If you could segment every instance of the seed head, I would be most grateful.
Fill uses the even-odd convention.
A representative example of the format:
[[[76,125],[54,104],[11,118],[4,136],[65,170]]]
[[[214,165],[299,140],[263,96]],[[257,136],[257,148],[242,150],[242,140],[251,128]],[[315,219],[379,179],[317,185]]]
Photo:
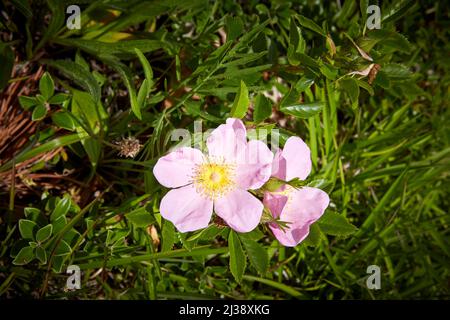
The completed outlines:
[[[139,152],[142,146],[139,141],[139,140],[133,137],[126,137],[128,138],[124,138],[116,143],[119,149],[119,156],[124,157],[134,158]]]

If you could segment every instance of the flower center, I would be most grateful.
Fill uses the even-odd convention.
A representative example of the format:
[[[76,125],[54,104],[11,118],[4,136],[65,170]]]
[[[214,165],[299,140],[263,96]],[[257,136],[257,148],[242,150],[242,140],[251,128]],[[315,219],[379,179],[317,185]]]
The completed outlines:
[[[234,177],[235,175],[235,166],[230,164],[208,162],[196,166],[193,175],[193,182],[198,192],[212,200],[216,199],[224,195],[233,189],[235,185]]]

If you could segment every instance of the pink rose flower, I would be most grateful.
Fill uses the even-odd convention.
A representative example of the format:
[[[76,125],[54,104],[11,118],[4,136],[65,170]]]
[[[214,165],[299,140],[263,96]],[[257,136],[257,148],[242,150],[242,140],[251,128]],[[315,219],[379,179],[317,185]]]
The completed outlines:
[[[290,247],[296,246],[308,236],[310,225],[320,218],[329,204],[329,196],[323,191],[319,189],[310,187],[303,187],[299,189],[286,185],[275,192],[265,192],[263,201],[265,205],[271,212],[274,217],[288,223],[284,230],[274,223],[268,224],[272,231],[281,244]],[[287,181],[297,178],[304,180],[309,174],[311,170],[311,165],[310,150],[300,137],[290,137],[286,142],[283,150],[278,150],[274,158],[272,170],[272,176],[282,180]]]
[[[259,224],[263,210],[263,203],[246,190],[260,188],[270,178],[273,154],[263,142],[255,140],[247,141],[245,127],[241,120],[230,118],[225,123],[213,131],[207,141],[208,155],[204,155],[200,150],[188,147],[183,147],[160,158],[153,169],[154,176],[164,187],[173,188],[162,198],[160,206],[160,212],[163,217],[173,223],[179,231],[184,232],[192,231],[207,227],[212,215],[213,210],[220,217],[234,230],[240,232],[248,232],[252,230]]]

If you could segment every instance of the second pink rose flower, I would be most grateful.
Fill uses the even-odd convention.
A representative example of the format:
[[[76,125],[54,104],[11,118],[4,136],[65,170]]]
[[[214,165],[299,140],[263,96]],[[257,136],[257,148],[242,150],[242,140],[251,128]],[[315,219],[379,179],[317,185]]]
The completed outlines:
[[[328,194],[319,189],[311,187],[303,187],[298,189],[285,185],[274,192],[265,192],[264,197],[264,203],[270,210],[274,218],[289,224],[283,229],[275,223],[270,223],[269,226],[275,236],[282,245],[291,247],[295,246],[305,239],[309,233],[310,225],[320,218],[329,204],[329,198]],[[272,176],[284,181],[289,181],[295,178],[305,181],[311,170],[311,163],[310,150],[300,137],[290,137],[286,142],[283,150],[278,150],[273,161],[273,165]]]

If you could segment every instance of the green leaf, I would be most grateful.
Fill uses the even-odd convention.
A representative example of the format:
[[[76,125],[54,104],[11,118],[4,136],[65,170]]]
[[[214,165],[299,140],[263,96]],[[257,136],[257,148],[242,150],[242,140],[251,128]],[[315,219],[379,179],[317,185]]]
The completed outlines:
[[[45,264],[47,261],[47,255],[45,249],[41,247],[36,247],[35,255],[38,260],[43,264]]]
[[[108,64],[119,73],[127,88],[130,99],[130,103],[132,112],[134,113],[137,118],[141,120],[142,116],[139,104],[137,98],[136,93],[136,89],[134,83],[132,79],[132,74],[130,69],[125,65],[116,59],[112,57],[100,57],[104,62]]]
[[[314,21],[301,15],[297,15],[298,20],[300,24],[304,27],[313,31],[325,37],[326,37],[326,34],[321,27],[317,25]]]
[[[73,90],[73,96],[71,102],[71,109],[72,113],[84,127],[77,123],[77,130],[80,132],[92,133],[96,134],[100,132],[101,130],[106,131],[106,121],[109,116],[101,102],[96,102],[90,94],[86,92],[75,90]],[[87,132],[85,128],[88,130]]]
[[[352,103],[352,109],[356,109],[358,105],[358,100],[360,92],[359,86],[355,79],[351,78],[347,78],[340,81],[340,84],[344,90],[348,95]]]
[[[137,55],[144,70],[144,72],[147,82],[147,91],[148,93],[153,85],[153,71],[149,62],[143,53],[137,48],[135,48],[135,51]]]
[[[399,34],[396,35],[398,35],[397,39],[385,39],[380,43],[385,47],[387,47],[392,48],[398,51],[401,51],[408,54],[412,51],[411,46],[409,42],[406,38]]]
[[[375,94],[373,89],[371,85],[370,86],[367,82],[354,78],[353,78],[355,82],[359,85],[358,86],[364,89],[372,96]]]
[[[415,83],[414,82],[410,82],[404,81],[406,82],[400,82],[394,87],[400,89],[403,94],[407,97],[412,100],[416,98],[418,96],[428,96],[430,100],[432,99],[427,92],[426,92],[419,86]]]
[[[314,84],[314,78],[306,75],[304,75],[297,81],[294,87],[297,92],[299,93],[303,92],[310,87],[311,87],[312,84]]]
[[[206,240],[210,241],[214,239],[219,235],[222,234],[225,229],[219,227],[214,224],[211,224],[206,228],[196,233],[187,239],[187,241],[202,240]]]
[[[246,233],[239,233],[239,237],[242,239],[247,239],[255,241],[257,241],[264,237],[264,235],[259,228],[256,228],[251,231]]]
[[[240,239],[244,245],[250,262],[257,271],[263,275],[266,273],[268,266],[268,253],[266,249],[261,245],[258,242],[241,237]]]
[[[357,1],[345,1],[341,8],[342,9],[338,12],[339,22],[344,23],[348,23],[354,12],[357,7]]]
[[[0,62],[1,60],[0,67],[0,91],[1,91],[7,86],[8,82],[10,79],[14,63],[14,53],[10,45],[3,43],[0,42]]]
[[[52,260],[52,270],[57,274],[62,272],[62,268],[64,264],[65,258],[61,256],[54,256]]]
[[[290,24],[289,43],[287,54],[288,60],[291,65],[297,65],[301,62],[296,58],[296,53],[305,53],[306,43],[301,33],[301,31],[299,27],[295,25],[295,19],[291,18]]]
[[[137,227],[139,227],[144,228],[151,224],[155,222],[155,219],[152,214],[151,214],[147,211],[145,207],[140,207],[126,214],[125,216],[131,223]]]
[[[108,229],[107,234],[107,236],[105,244],[108,246],[115,246],[118,244],[122,244],[125,238],[129,233],[129,229],[119,229],[115,228],[117,229]]]
[[[222,123],[223,120],[220,118],[212,115],[203,110],[202,109],[202,103],[199,101],[187,101],[183,104],[186,108],[187,114],[200,117],[215,123]]]
[[[269,69],[272,65],[273,64],[263,64],[265,65],[260,65],[256,66],[243,68],[233,67],[229,67],[223,74],[219,74],[211,77],[210,79],[223,79],[221,78],[230,79],[236,79],[236,80],[244,78],[246,79],[249,78],[258,78],[260,75],[261,71]]]
[[[321,112],[325,105],[324,102],[313,102],[315,103],[300,104],[294,105],[290,105],[279,108],[282,112],[288,114],[293,115],[300,118],[308,118],[313,116]]]
[[[32,221],[36,222],[39,217],[41,213],[41,211],[37,208],[30,207],[26,207],[24,210],[25,216],[28,220],[32,220]]]
[[[391,86],[391,82],[387,74],[382,70],[380,70],[377,74],[375,79],[373,83],[373,85],[377,85],[385,89],[389,89]]]
[[[333,188],[333,183],[329,180],[321,178],[322,179],[315,179],[306,184],[308,185],[307,186],[316,188],[320,189],[325,192],[330,194]]]
[[[175,64],[176,76],[176,80],[179,81],[181,80],[181,61],[179,56],[178,53],[175,57]]]
[[[236,39],[242,34],[244,26],[242,19],[238,17],[233,17],[227,16],[225,20],[225,29],[227,36],[227,41],[232,41]]]
[[[232,41],[227,41],[227,42],[213,51],[208,57],[205,61],[205,62],[199,65],[192,74],[192,76],[196,76],[207,70],[209,66],[215,65],[220,62],[218,61],[224,60],[227,58],[231,58],[230,53],[230,49],[233,43]],[[239,41],[238,44],[240,43]]]
[[[69,96],[67,94],[59,93],[50,98],[48,102],[49,104],[60,105],[62,104],[69,99]]]
[[[144,79],[139,90],[137,98],[137,103],[139,106],[139,108],[144,108],[145,106],[145,101],[147,97],[149,92],[149,88],[148,81],[147,79]]]
[[[336,236],[347,236],[354,233],[358,230],[355,226],[348,222],[348,220],[342,215],[332,211],[326,211],[322,217],[318,221],[319,226],[323,233]]]
[[[32,120],[34,121],[38,121],[42,119],[46,116],[47,112],[47,109],[45,105],[43,104],[38,104],[34,109],[32,115]]]
[[[60,232],[58,231],[61,231],[67,223],[67,220],[65,216],[61,216],[53,221],[52,220],[53,229],[53,233],[56,234]]]
[[[34,240],[34,232],[36,228],[37,230],[37,224],[31,220],[21,219],[19,221],[19,230],[21,235],[23,239],[27,239]]]
[[[406,37],[399,33],[394,31],[382,29],[374,29],[373,31],[372,29],[363,43],[367,47],[368,44],[370,48],[379,42],[381,46],[392,48],[396,50],[404,52],[409,54],[411,52],[412,48],[410,43]]]
[[[95,222],[94,220],[90,218],[87,218],[85,219],[87,231],[87,237],[91,240],[94,235]]]
[[[78,48],[88,53],[98,57],[103,56],[113,56],[125,59],[134,58],[136,53],[135,49],[137,49],[143,53],[154,51],[161,48],[167,47],[170,44],[157,40],[142,39],[132,40],[126,40],[114,42],[105,42],[76,38],[70,38],[66,39],[57,39],[55,42],[65,46]],[[112,64],[111,67],[115,67]]]
[[[258,94],[256,97],[255,101],[255,105],[253,114],[253,118],[254,122],[258,123],[263,121],[269,117],[272,113],[272,104],[270,100],[262,94]]]
[[[55,208],[51,214],[50,217],[50,221],[54,221],[60,217],[61,216],[66,216],[71,206],[71,202],[70,198],[66,196],[59,200]]]
[[[109,229],[108,228],[107,233],[105,244],[106,246],[110,246],[114,241],[114,231],[113,229]]]
[[[245,56],[237,58],[237,59],[231,61],[224,64],[222,66],[226,68],[234,66],[241,66],[257,60],[261,58],[267,54],[267,51],[261,51],[263,52],[251,53],[245,54]]]
[[[184,248],[190,251],[192,250],[196,242],[188,241],[187,237],[187,233],[177,233],[178,237],[182,244]]]
[[[360,0],[359,6],[361,17],[361,22],[362,20],[365,24],[365,21],[367,21],[367,9],[369,5],[369,0]]]
[[[299,53],[296,54],[296,60],[297,58],[300,62],[301,63],[308,67],[308,69],[312,72],[316,74],[320,71],[321,67],[317,61],[309,56],[305,54]]]
[[[396,80],[405,80],[410,78],[411,76],[411,71],[406,67],[400,64],[390,63],[391,64],[387,64],[382,67],[382,71],[391,79]]]
[[[30,246],[28,246],[21,249],[13,261],[13,264],[16,265],[23,265],[27,264],[33,260],[35,256],[34,253],[34,249]]]
[[[61,240],[58,245],[55,251],[55,256],[63,256],[67,255],[71,253],[71,248],[68,243],[64,240]]]
[[[322,235],[321,231],[317,223],[315,223],[310,226],[310,229],[307,238],[301,243],[307,246],[318,246],[320,242]]]
[[[75,57],[75,63],[79,65],[84,69],[89,72],[90,70],[90,66],[89,64],[84,58],[79,50],[77,50]]]
[[[242,37],[240,38],[238,43],[234,46],[230,53],[228,57],[231,57],[237,52],[243,48],[247,48],[258,36],[272,20],[268,19],[267,20],[260,24],[256,25],[253,26],[249,31],[244,33]],[[231,43],[231,41],[227,41],[227,43]]]
[[[298,104],[301,94],[293,87],[291,87],[291,88],[287,94],[285,94],[280,103],[279,109],[287,106],[292,105]]]
[[[246,267],[246,257],[242,248],[241,243],[237,234],[231,229],[228,240],[228,244],[230,252],[230,259],[229,263],[231,272],[238,283],[240,283],[244,274]]]
[[[82,139],[82,144],[85,150],[88,155],[90,161],[93,168],[96,168],[100,157],[101,153],[102,146],[99,140],[94,138],[87,138],[83,140]]]
[[[176,240],[176,237],[174,225],[169,221],[168,220],[164,220],[162,228],[162,237],[161,252],[165,252],[171,250]]]
[[[319,68],[321,73],[326,77],[331,80],[337,79],[336,78],[339,70],[335,67],[330,64],[324,62],[319,60]]]
[[[33,241],[30,241],[29,244],[30,247],[34,248],[38,247],[38,243]]]
[[[106,119],[109,117],[100,101],[96,103],[88,93],[76,90],[73,90],[73,96],[71,106],[72,112],[75,117],[77,117],[79,123],[83,123],[83,126],[79,125],[75,126],[78,133],[87,133],[91,136],[84,138],[81,142],[86,152],[93,167],[96,167],[102,150],[102,146],[98,138],[92,136],[105,131],[106,129]]]
[[[100,101],[101,91],[100,87],[97,81],[93,75],[87,70],[86,70],[80,65],[70,60],[43,60],[44,63],[59,70],[62,74],[68,78],[73,81],[82,88],[87,91],[91,94],[93,100],[97,102]]]
[[[25,247],[29,246],[32,241],[24,239],[17,239],[11,246],[9,253],[9,256],[12,258],[16,257],[21,249]],[[227,249],[228,251],[228,248]]]
[[[47,102],[53,95],[54,93],[54,84],[53,80],[48,72],[45,72],[41,78],[39,82],[39,89],[41,93],[44,97]]]
[[[36,241],[40,242],[41,243],[45,241],[51,236],[53,229],[53,228],[52,224],[47,224],[49,225],[45,226],[38,230],[37,234],[36,235]]]
[[[404,16],[414,5],[414,1],[412,0],[400,0],[402,1],[398,1],[392,2],[391,6],[385,10],[383,10],[383,14],[381,20],[382,23],[394,22]]]
[[[27,110],[39,103],[35,97],[21,96],[19,96],[19,102],[23,109]]]
[[[52,120],[54,124],[61,128],[63,128],[69,130],[75,130],[76,126],[73,119],[67,112],[63,111],[61,112],[57,112],[53,114],[52,115]]]
[[[36,99],[38,104],[45,104],[46,102],[44,96],[40,94],[36,94]]]
[[[244,117],[246,115],[249,105],[248,89],[247,88],[245,82],[241,80],[240,85],[240,87],[237,92],[235,99],[233,103],[232,108],[230,113],[231,117],[240,119]]]
[[[64,233],[63,240],[67,242],[70,246],[75,245],[81,236],[81,234],[75,229],[73,228]]]

